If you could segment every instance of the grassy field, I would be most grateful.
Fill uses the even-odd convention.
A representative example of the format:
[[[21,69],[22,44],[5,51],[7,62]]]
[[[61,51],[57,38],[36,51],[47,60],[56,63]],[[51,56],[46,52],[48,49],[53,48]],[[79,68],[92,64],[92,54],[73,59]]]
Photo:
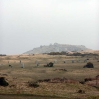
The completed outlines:
[[[5,77],[6,80],[9,84],[10,85],[6,87],[0,86],[0,94],[5,94],[28,95],[36,95],[47,96],[45,99],[57,99],[55,98],[48,98],[48,96],[52,97],[61,97],[69,99],[74,99],[72,98],[78,99],[82,98],[93,97],[88,99],[99,99],[97,98],[93,98],[96,97],[99,95],[99,90],[96,88],[87,84],[75,83],[56,83],[40,82],[38,83],[39,87],[36,88],[32,87],[29,86],[28,82],[35,82],[38,80],[48,79],[59,78],[65,78],[74,80],[79,81],[84,81],[85,78],[93,78],[97,75],[99,75],[99,61],[98,63],[99,56],[83,57],[79,56],[74,56],[56,55],[49,55],[43,54],[45,55],[23,55],[5,56],[0,56],[0,77]],[[83,68],[83,66],[87,64],[87,62],[92,62],[94,66],[94,68]],[[43,67],[48,63],[53,61],[54,65],[53,67]],[[28,96],[28,98],[29,99],[43,99],[45,98],[39,97],[34,97]],[[85,91],[85,93],[84,94],[78,93],[78,89],[79,91],[80,89]],[[24,96],[19,96],[16,98],[14,98],[15,99],[23,99]],[[68,71],[62,71],[59,69],[64,69]],[[14,97],[12,96],[9,98],[6,99],[14,99],[12,98]],[[85,59],[90,59],[85,62],[84,61]],[[24,64],[24,68],[20,68],[22,67],[22,64]],[[9,68],[9,64],[13,67],[11,68],[10,66]],[[74,60],[74,63],[72,63],[72,60]],[[39,63],[39,66],[37,66],[37,63]],[[26,99],[27,99],[26,96],[24,99]],[[63,62],[66,61],[66,63]],[[4,97],[4,95],[1,96]],[[95,58],[97,57],[97,59]],[[21,64],[20,62],[21,60]],[[2,99],[4,99],[3,97]]]

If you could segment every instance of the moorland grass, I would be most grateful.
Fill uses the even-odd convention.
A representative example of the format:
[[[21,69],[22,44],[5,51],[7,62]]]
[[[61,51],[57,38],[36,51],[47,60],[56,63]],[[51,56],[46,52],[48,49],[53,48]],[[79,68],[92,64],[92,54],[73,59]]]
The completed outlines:
[[[8,87],[4,87],[0,86],[1,90],[0,93],[3,94],[22,94],[33,95],[52,96],[58,97],[73,98],[81,98],[81,97],[85,98],[89,97],[89,99],[97,99],[99,98],[94,98],[99,94],[99,90],[97,88],[83,84],[85,85],[79,84],[53,83],[39,83],[39,87],[35,88],[33,88],[28,86],[28,82],[34,82],[38,80],[48,79],[57,78],[61,78],[65,77],[66,78],[80,81],[84,81],[85,78],[89,78],[90,77],[94,78],[97,75],[99,75],[99,63],[94,58],[94,56],[92,57],[86,62],[83,61],[88,58],[86,57],[80,57],[60,55],[38,55],[31,56],[27,55],[23,55],[17,56],[6,56],[0,57],[0,74],[1,78],[3,75],[7,80],[9,84],[9,86]],[[87,64],[87,62],[93,62],[94,68],[83,68],[83,66]],[[43,66],[50,62],[54,62],[55,59],[58,62],[54,63],[54,67],[45,67]],[[80,94],[76,92],[80,89],[81,89],[85,91],[85,94]],[[53,71],[56,69],[65,69],[68,71]],[[23,64],[24,62],[24,68],[21,68],[20,59]],[[39,63],[39,66],[36,66],[36,61],[40,62]],[[9,66],[10,63],[12,66],[12,68],[10,67]],[[65,63],[64,64],[64,59],[67,62]],[[74,63],[72,63],[72,60],[74,60]],[[36,98],[39,99],[43,99],[41,98]],[[94,94],[94,96],[91,95]],[[48,99],[50,99],[49,97]],[[78,61],[79,60],[81,61]],[[7,75],[4,75],[5,74]]]

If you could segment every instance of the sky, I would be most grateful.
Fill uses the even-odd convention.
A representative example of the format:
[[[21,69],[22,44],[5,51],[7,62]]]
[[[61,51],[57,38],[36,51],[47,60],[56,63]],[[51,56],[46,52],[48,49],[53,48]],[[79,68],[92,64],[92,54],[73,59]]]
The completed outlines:
[[[61,44],[80,45],[84,45],[88,48],[95,50],[99,50],[99,0],[0,0],[0,54],[5,54],[10,55],[17,54],[21,54],[34,48],[38,47],[42,45],[47,45],[57,43]]]

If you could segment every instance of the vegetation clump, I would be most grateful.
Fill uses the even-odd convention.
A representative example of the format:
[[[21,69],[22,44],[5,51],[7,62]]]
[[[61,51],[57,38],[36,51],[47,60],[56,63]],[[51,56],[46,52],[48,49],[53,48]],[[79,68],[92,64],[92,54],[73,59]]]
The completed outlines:
[[[4,77],[0,77],[0,86],[4,86],[4,87],[9,85],[8,82],[7,83]]]
[[[93,63],[89,62],[82,68],[94,68]]]
[[[72,50],[73,53],[72,54],[68,52],[63,51],[61,52],[54,52],[46,53],[44,54],[53,55],[60,55],[73,56],[83,56],[81,57],[90,56],[90,57],[93,56],[99,56],[98,54],[89,53],[85,53],[83,54],[79,52],[73,51]]]
[[[45,67],[53,67],[54,63],[51,62],[46,65],[43,66]]]
[[[79,91],[78,89],[78,93],[83,94],[85,94],[85,91],[80,89]]]
[[[35,88],[39,87],[39,84],[36,82],[29,82],[29,87],[34,87]]]

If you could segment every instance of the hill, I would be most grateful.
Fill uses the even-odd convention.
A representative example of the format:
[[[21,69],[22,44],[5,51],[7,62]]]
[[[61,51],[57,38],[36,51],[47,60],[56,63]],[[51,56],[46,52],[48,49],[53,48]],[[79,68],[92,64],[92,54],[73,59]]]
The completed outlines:
[[[47,46],[46,45],[35,48],[32,50],[28,51],[22,54],[40,54],[45,53],[56,52],[60,52],[65,51],[63,52],[74,51],[83,51],[81,50],[85,51],[90,49],[87,48],[83,45],[75,45],[63,44],[53,43],[55,44],[51,44]]]

